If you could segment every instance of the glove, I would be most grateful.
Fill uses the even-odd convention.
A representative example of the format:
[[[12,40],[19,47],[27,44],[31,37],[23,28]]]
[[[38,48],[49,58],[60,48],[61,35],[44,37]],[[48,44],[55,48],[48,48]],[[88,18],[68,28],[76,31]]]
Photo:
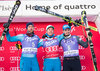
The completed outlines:
[[[71,19],[73,18],[66,16],[65,15],[65,19],[62,19],[65,21],[63,22],[68,22],[68,25],[71,26],[72,26]],[[67,19],[68,20],[70,21],[68,21],[64,20]]]
[[[65,19],[70,20],[71,20],[71,17],[65,16],[65,18],[64,20],[63,18],[64,22],[70,22],[65,20]]]
[[[92,37],[92,33],[90,32],[87,34]]]
[[[44,38],[48,36],[45,34],[41,37]]]
[[[76,26],[80,26],[76,24],[74,24],[79,22],[77,18],[75,21],[75,23],[72,24],[76,27]]]
[[[78,23],[82,25],[81,20],[80,18],[79,20],[77,19],[76,18],[75,23],[74,23],[73,22],[74,26],[79,26],[78,24],[74,24],[76,23]]]
[[[15,44],[17,49],[22,49],[22,45],[18,44]]]
[[[9,23],[7,23],[3,24],[4,29],[5,28],[8,28],[9,27]]]
[[[81,24],[82,26],[81,19],[79,19],[79,20],[79,24]]]
[[[68,23],[69,26],[72,26],[72,23]]]

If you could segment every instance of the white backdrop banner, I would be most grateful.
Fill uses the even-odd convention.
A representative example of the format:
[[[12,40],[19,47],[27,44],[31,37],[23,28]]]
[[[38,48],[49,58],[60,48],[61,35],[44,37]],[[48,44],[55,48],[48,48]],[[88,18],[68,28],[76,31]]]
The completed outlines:
[[[29,0],[27,1],[21,0],[21,5],[16,15],[17,16],[33,16],[37,17],[42,16],[48,16],[48,17],[51,15],[48,15],[42,12],[36,11],[34,10],[36,5],[41,6],[44,8],[49,8],[49,10],[63,15],[80,15],[81,13],[81,11],[86,10],[88,15],[97,15],[100,11],[100,7],[99,3],[100,5],[100,0]],[[11,12],[13,5],[14,7],[15,1],[0,1],[0,16],[9,16]]]

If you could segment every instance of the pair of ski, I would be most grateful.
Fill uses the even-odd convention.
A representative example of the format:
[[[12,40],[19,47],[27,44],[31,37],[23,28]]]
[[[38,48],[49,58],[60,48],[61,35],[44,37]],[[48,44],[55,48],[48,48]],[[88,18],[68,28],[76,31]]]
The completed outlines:
[[[73,25],[76,26],[82,26],[84,35],[86,37],[87,34],[88,41],[89,43],[92,56],[93,63],[94,67],[94,70],[97,71],[97,65],[96,58],[93,47],[92,37],[92,33],[89,31],[92,30],[97,31],[97,28],[93,27],[88,25],[88,21],[86,16],[86,12],[84,11],[82,11],[81,16],[82,14],[81,21],[81,25],[79,21],[78,23],[74,21],[71,17],[66,16],[66,17],[62,15],[56,13],[48,10],[49,9],[45,9],[40,6],[36,6],[35,9],[35,10],[43,12],[57,17],[61,18],[67,22],[75,24]],[[85,33],[83,26],[84,28],[85,26],[86,34]]]
[[[13,19],[14,18],[17,11],[21,3],[20,0],[17,0],[14,6],[10,15],[7,23],[6,22],[7,25],[4,29],[4,30],[1,37],[0,38],[0,47],[2,45],[2,41],[3,41],[6,34],[9,29],[9,27]]]
[[[8,20],[8,22],[6,23],[7,25],[6,27],[4,27],[4,30],[1,37],[0,37],[0,46],[2,46],[2,42],[4,40],[4,38],[8,30],[9,30],[9,27],[14,17],[15,17],[15,15],[21,3],[20,0],[17,0],[14,6]],[[19,67],[19,61],[17,61],[17,67]],[[18,51],[18,58],[19,58],[19,51]],[[16,45],[18,45],[18,41]],[[18,49],[18,50],[20,50]],[[17,47],[17,46],[16,46]]]
[[[75,27],[76,26],[81,26],[86,27],[81,24],[79,23],[81,22],[77,22],[75,21],[70,17],[61,15],[57,13],[50,11],[47,9],[45,9],[40,6],[37,6],[36,4],[35,9],[35,10],[43,12],[57,17],[61,18],[67,22],[73,23]],[[97,31],[97,28],[96,28],[92,26],[87,26],[92,30]]]
[[[85,26],[86,34],[85,33],[84,29],[83,31],[85,38],[87,34],[88,41],[89,43],[92,56],[92,57],[94,68],[95,71],[99,71],[97,70],[97,66],[96,57],[94,51],[94,46],[92,40],[92,32],[91,34],[90,29],[88,25],[88,21],[86,15],[86,11],[82,11],[81,16],[82,14],[81,20],[83,25]],[[82,28],[83,28],[83,27],[82,26]]]

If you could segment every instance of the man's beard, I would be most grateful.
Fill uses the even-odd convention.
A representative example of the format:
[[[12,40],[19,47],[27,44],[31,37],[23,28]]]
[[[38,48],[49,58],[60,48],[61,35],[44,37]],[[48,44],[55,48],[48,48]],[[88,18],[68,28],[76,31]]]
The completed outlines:
[[[71,34],[66,35],[64,34],[65,37],[69,36]]]
[[[67,35],[64,34],[65,39],[66,38],[70,38],[71,36],[71,34]]]
[[[34,31],[32,32],[27,31],[26,35],[30,37],[33,37],[34,35]]]

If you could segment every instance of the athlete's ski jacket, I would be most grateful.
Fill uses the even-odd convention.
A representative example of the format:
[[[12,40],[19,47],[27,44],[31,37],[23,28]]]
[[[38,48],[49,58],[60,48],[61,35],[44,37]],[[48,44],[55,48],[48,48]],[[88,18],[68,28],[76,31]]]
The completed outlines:
[[[25,57],[32,57],[36,56],[38,46],[39,38],[37,35],[35,35],[32,37],[30,37],[25,34],[20,34],[16,36],[11,37],[8,31],[6,35],[8,41],[11,42],[13,42],[20,41],[22,45],[22,56]]]
[[[64,38],[61,42],[61,46],[63,47],[64,53],[64,57],[68,57],[79,56],[79,44],[85,48],[89,47],[88,46],[88,41],[84,42],[85,41],[81,41],[83,40],[77,36],[70,36],[70,38]]]
[[[38,47],[42,46],[44,48],[45,54],[45,58],[52,58],[59,57],[59,42],[64,38],[63,35],[64,34],[60,35],[59,35],[55,37],[50,38],[46,37],[45,39],[41,39],[39,43]]]

